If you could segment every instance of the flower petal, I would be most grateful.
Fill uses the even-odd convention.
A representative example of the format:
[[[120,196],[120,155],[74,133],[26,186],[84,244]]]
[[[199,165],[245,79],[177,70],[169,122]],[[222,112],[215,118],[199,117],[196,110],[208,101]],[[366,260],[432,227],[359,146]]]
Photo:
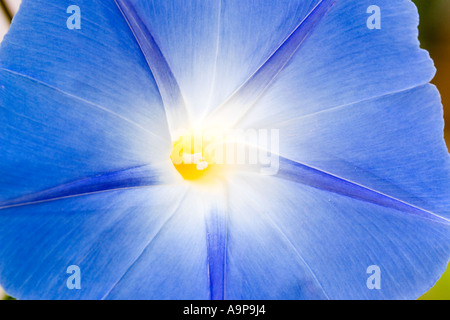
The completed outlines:
[[[269,191],[274,184],[270,181],[261,180],[257,177],[246,176],[242,178],[235,177],[229,185],[228,233],[225,286],[225,298],[230,300],[249,299],[325,299],[329,298],[308,262],[303,258],[303,254],[297,250],[267,214],[268,207],[277,212],[282,212],[286,210],[298,210],[294,207],[281,206],[278,201],[287,197],[275,198],[281,195],[275,190]],[[280,207],[276,208],[271,205],[266,207],[269,201],[275,201]],[[262,182],[264,186],[257,184]]]
[[[324,19],[337,0],[321,0],[299,24],[287,38],[274,52],[251,76],[241,87],[237,90],[206,119],[206,121],[216,123],[228,122],[233,124],[245,115],[252,106],[277,77],[278,75],[291,60],[293,56],[312,32],[313,32],[319,23]]]
[[[446,217],[450,217],[450,158],[443,137],[443,120],[439,94],[434,86],[426,85],[408,91],[321,112],[310,116],[302,117],[280,124],[280,153],[290,159],[313,167],[379,192]]]
[[[435,283],[446,266],[450,249],[450,226],[428,220],[418,216],[406,215],[396,210],[277,178],[245,175],[241,177],[235,177],[230,188],[230,197],[233,201],[230,212],[228,257],[227,264],[227,298],[233,299],[248,298],[306,299],[317,298],[344,299],[413,299],[418,297]],[[381,290],[370,290],[366,283],[371,274],[366,270],[375,264],[381,271]]]
[[[137,259],[133,263],[121,279],[114,284],[104,299],[176,299],[203,300],[211,298],[211,281],[208,268],[207,227],[205,223],[206,210],[205,199],[201,197],[191,188],[179,204],[177,210],[156,235]]]
[[[245,1],[234,0],[228,1],[208,1],[186,0],[164,1],[139,1],[132,1],[138,11],[142,13],[144,21],[162,50],[178,81],[189,108],[193,119],[202,119],[208,111],[222,103],[231,93],[244,83],[275,50],[312,9],[319,0],[295,1],[283,0],[275,2],[271,0]]]
[[[101,174],[109,173],[131,168],[145,164],[152,164],[155,172],[171,166],[169,158],[171,144],[168,134],[165,139],[154,134],[131,120],[100,106],[75,97],[40,82],[12,72],[0,71],[0,118],[3,125],[0,129],[0,144],[3,151],[0,157],[1,168],[0,203],[19,197]]]
[[[410,0],[394,1],[384,0],[376,2],[381,10],[381,30],[371,30],[365,25],[370,16],[366,11],[374,2],[366,0],[359,1],[339,0],[332,8],[323,20],[301,46],[288,65],[247,114],[240,125],[246,127],[269,127],[271,123],[283,121],[336,107],[401,91],[428,83],[436,72],[427,52],[419,48],[417,24],[418,20],[417,9]]]
[[[4,38],[0,51],[0,67],[48,85],[72,96],[99,106],[130,120],[158,135],[168,136],[168,130],[161,98],[149,67],[129,27],[113,0],[88,0],[76,2],[81,11],[81,29],[68,30],[66,20],[72,15],[66,11],[70,4],[61,1],[39,0],[24,0],[12,24],[9,32]]]
[[[158,186],[146,188],[123,190],[55,201],[33,205],[0,210],[0,277],[7,292],[19,299],[101,299],[110,291],[149,245],[156,241],[160,234],[169,231],[192,231],[188,227],[172,230],[170,221],[186,222],[182,215],[178,215],[176,219],[171,219],[181,205],[187,190],[185,186]],[[69,290],[66,284],[70,275],[65,272],[70,265],[79,265],[81,272],[81,290]],[[161,262],[155,261],[147,266],[147,271],[156,270],[161,267]],[[204,237],[204,227],[196,230],[199,237]],[[206,266],[205,259],[191,258]],[[186,277],[200,284],[199,277]],[[202,246],[196,243],[194,247],[201,251]],[[153,256],[158,260],[162,256]],[[204,277],[207,284],[205,271]]]

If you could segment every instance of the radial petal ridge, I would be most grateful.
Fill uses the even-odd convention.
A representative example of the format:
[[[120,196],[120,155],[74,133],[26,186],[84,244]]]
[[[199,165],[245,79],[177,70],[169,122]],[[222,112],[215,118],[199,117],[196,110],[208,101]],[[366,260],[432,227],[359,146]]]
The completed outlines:
[[[99,175],[87,178],[70,183],[62,185],[46,190],[27,195],[4,202],[0,202],[0,210],[8,209],[13,207],[34,205],[45,202],[56,201],[66,198],[78,197],[104,192],[109,192],[113,191],[167,184],[171,181],[174,182],[173,171],[172,174],[167,170],[167,166],[162,166],[163,170],[154,165],[152,166],[147,165]],[[172,175],[172,179],[168,178]]]
[[[131,1],[125,0],[114,0],[130,27],[141,49],[157,83],[165,108],[169,127],[172,132],[183,129],[188,126],[189,122],[188,114],[185,105],[184,100],[177,82],[167,62],[154,38],[141,19],[138,13],[135,9]]]
[[[264,92],[288,63],[303,43],[332,7],[336,0],[320,0],[317,4],[275,51],[271,55],[227,100],[216,109],[212,113],[206,121],[214,121],[215,118],[224,119],[230,119],[232,127],[248,112]]]
[[[78,2],[82,23],[80,29],[67,29],[67,19],[71,16],[66,12],[69,5],[63,1],[58,2],[47,0],[24,0],[7,34],[2,42],[0,50],[0,67],[24,75],[102,107],[134,122],[158,135],[165,136],[169,135],[164,108],[156,83],[145,59],[129,27],[113,0],[83,0]],[[29,32],[31,27],[40,32]]]
[[[350,181],[321,170],[281,157],[280,162],[280,170],[276,176],[280,178],[289,180],[300,183],[326,191],[335,193],[397,210],[403,212],[420,216],[443,224],[450,225],[450,220],[444,217],[387,195]]]
[[[251,127],[257,124],[268,125],[337,107],[402,91],[426,84],[432,80],[436,70],[428,52],[420,48],[418,40],[418,12],[414,4],[408,0],[402,0],[395,2],[384,0],[377,4],[381,11],[381,29],[370,30],[365,23],[369,17],[367,10],[373,3],[368,0],[357,1],[347,0],[339,0],[331,9],[325,18],[303,44],[301,52],[296,53],[268,89],[238,125],[244,127]]]

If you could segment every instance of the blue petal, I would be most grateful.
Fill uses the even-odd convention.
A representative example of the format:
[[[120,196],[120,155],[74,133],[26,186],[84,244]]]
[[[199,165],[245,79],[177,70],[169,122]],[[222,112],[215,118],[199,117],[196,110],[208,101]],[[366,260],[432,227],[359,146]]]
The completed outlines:
[[[450,214],[450,158],[443,137],[443,120],[439,94],[434,86],[426,85],[408,91],[328,110],[309,116],[295,118],[280,125],[281,153],[288,158],[335,175],[368,188],[401,200],[448,218]]]
[[[132,121],[99,105],[80,99],[37,81],[12,72],[0,71],[0,118],[3,125],[0,129],[0,143],[3,151],[0,157],[1,168],[0,203],[16,198],[100,174],[109,173],[147,164],[154,164],[153,171],[168,170],[166,164],[171,165],[168,157],[171,148],[170,137],[161,137]]]
[[[206,119],[206,121],[219,122],[230,122],[233,124],[246,114],[253,105],[278,76],[279,74],[291,60],[293,56],[325,17],[334,5],[337,0],[321,0],[295,28],[294,30],[286,39],[260,67],[239,88]]]
[[[325,199],[334,205],[298,203],[299,212],[312,212],[316,215],[330,216],[320,231],[331,239],[324,241],[307,232],[315,247],[326,257],[336,258],[329,269],[330,260],[314,263],[315,257],[304,256],[331,298],[416,298],[432,286],[444,269],[448,261],[450,232],[448,228],[450,189],[450,160],[443,139],[442,107],[437,89],[427,85],[435,72],[427,53],[419,49],[417,41],[417,12],[409,1],[381,3],[383,30],[372,31],[365,28],[366,8],[373,3],[362,1],[338,1],[329,14],[300,48],[290,63],[239,123],[239,127],[280,128],[281,154],[319,172],[310,179],[301,170],[293,180],[322,190],[306,189],[304,197],[298,190],[297,198],[314,197]],[[378,292],[368,292],[365,287],[363,269],[373,264],[384,265],[391,278],[391,288]],[[340,210],[360,236],[342,235],[340,240],[331,226],[340,227],[336,219]],[[280,228],[287,234],[291,231],[293,243],[302,231],[293,221],[283,216],[279,221]],[[341,182],[328,180],[332,176],[366,189],[353,195]],[[367,197],[368,190],[391,199],[387,201]],[[373,228],[370,221],[361,221],[368,214],[379,220]],[[382,242],[386,246],[394,249],[391,253],[383,252]],[[309,238],[298,241],[300,251]],[[404,204],[415,210],[399,209]],[[396,260],[396,253],[408,262]],[[394,280],[405,287],[392,286]],[[352,253],[345,254],[346,248],[351,248]],[[332,252],[340,252],[341,257],[334,256]],[[419,251],[427,254],[422,260]],[[336,275],[333,285],[330,274]],[[385,242],[381,237],[389,237]],[[336,283],[342,286],[339,290]]]
[[[108,299],[209,299],[213,297],[208,260],[207,229],[205,217],[209,208],[204,197],[200,196],[195,189],[191,188],[185,196],[178,204],[177,209],[164,226],[136,259],[124,275],[114,285],[103,298]]]
[[[285,235],[268,215],[272,214],[290,212],[297,214],[298,207],[292,206],[292,202],[297,198],[291,189],[284,195],[287,189],[277,190],[278,184],[274,179],[268,180],[250,176],[244,176],[230,181],[229,185],[228,230],[225,282],[225,298],[233,300],[238,299],[329,299],[327,294],[308,263]],[[289,227],[296,232],[298,223]],[[274,207],[272,203],[276,203],[279,207]],[[301,220],[301,215],[296,216]]]
[[[132,1],[140,13],[170,65],[179,84],[194,119],[202,118],[208,110],[217,107],[253,73],[273,52],[319,1],[318,0],[296,1],[283,0],[275,2],[271,0],[247,1],[199,1],[195,0],[155,1],[139,1]]]
[[[66,26],[66,21],[70,15],[65,12],[71,3],[66,1],[32,0],[24,0],[11,26],[10,30],[2,42],[0,53],[0,68],[12,71],[27,78],[33,79],[68,94],[78,100],[82,100],[102,107],[140,125],[150,131],[162,135],[168,135],[167,124],[160,95],[149,67],[128,25],[113,0],[88,0],[76,2],[81,10],[81,30],[69,30]],[[30,27],[37,31],[30,33]]]
[[[230,197],[233,201],[230,207],[229,238],[227,269],[226,297],[231,299],[252,298],[302,299],[319,298],[342,299],[413,299],[418,297],[435,283],[446,267],[450,250],[450,225],[431,221],[419,216],[406,214],[400,211],[300,184],[277,178],[245,175],[234,179],[230,185]],[[371,290],[367,287],[368,267],[375,265],[381,268],[381,290]]]
[[[297,182],[256,182],[247,177],[246,185],[240,180],[241,186],[234,187],[241,192],[254,184],[261,195],[244,195],[249,199],[256,199],[253,210],[264,211],[275,220],[274,233],[286,236],[308,264],[328,296],[333,299],[410,299],[419,297],[435,283],[447,265],[450,252],[450,160],[442,135],[443,129],[442,108],[437,90],[432,85],[425,85],[414,89],[320,112],[279,123],[281,138],[281,153],[296,161],[281,161],[279,177]],[[365,283],[368,276],[364,271],[371,265],[378,265],[383,271],[383,290],[368,290]],[[250,287],[262,286],[263,280],[256,280]],[[267,248],[266,257],[271,254]]]
[[[0,277],[6,291],[17,298],[28,299],[100,299],[105,297],[147,247],[157,247],[163,250],[152,263],[147,265],[148,278],[156,281],[157,277],[150,277],[151,273],[171,263],[177,263],[167,242],[159,240],[163,234],[170,234],[172,246],[181,245],[175,239],[181,239],[183,232],[193,233],[193,237],[204,239],[204,225],[193,231],[186,222],[189,218],[189,212],[185,210],[183,214],[178,210],[186,193],[186,186],[157,186],[155,187],[125,190],[91,195],[32,205],[0,210]],[[78,265],[81,270],[81,290],[69,290],[66,285],[69,275],[65,272],[70,265]],[[191,259],[206,267],[204,251],[198,241],[192,245]],[[161,295],[174,293],[154,284],[150,287]],[[185,271],[179,278],[193,279],[200,286],[200,277],[192,275],[188,276]],[[188,296],[199,288],[194,286],[179,293]],[[205,285],[205,297],[209,292],[206,279],[208,274],[204,271]],[[173,227],[173,223],[185,223],[185,228]],[[200,256],[192,254],[200,250]],[[172,279],[176,279],[178,274],[174,273]],[[158,281],[163,281],[161,276]]]
[[[264,93],[242,120],[241,126],[260,127],[344,105],[374,98],[408,89],[428,83],[434,77],[435,69],[427,52],[419,48],[417,24],[418,20],[417,9],[410,0],[393,1],[385,0],[378,1],[377,5],[381,8],[381,30],[371,30],[367,28],[366,21],[370,16],[366,10],[374,1],[360,1],[342,0],[336,2],[322,21],[300,47],[286,68],[282,70],[275,81]]]

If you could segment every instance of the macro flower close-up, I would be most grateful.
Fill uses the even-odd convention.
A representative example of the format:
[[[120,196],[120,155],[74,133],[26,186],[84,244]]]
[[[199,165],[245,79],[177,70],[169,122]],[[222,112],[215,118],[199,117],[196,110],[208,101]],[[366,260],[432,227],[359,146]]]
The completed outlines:
[[[24,0],[0,46],[0,284],[8,295],[18,299],[294,300],[314,299],[417,299],[439,280],[450,259],[450,158],[444,139],[443,107],[438,89],[430,83],[437,71],[427,51],[421,49],[418,39],[419,14],[411,0]]]

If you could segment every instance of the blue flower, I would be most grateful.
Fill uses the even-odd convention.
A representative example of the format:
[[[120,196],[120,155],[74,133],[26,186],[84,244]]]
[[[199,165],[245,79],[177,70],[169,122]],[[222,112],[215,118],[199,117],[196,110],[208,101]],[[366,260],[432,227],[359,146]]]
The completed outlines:
[[[0,50],[0,283],[10,295],[23,299],[417,299],[437,281],[450,257],[450,159],[443,140],[442,108],[438,91],[429,83],[435,72],[432,61],[417,41],[418,14],[409,0],[377,0],[379,27],[369,28],[372,1],[357,0],[170,0],[77,0],[77,10],[69,10],[70,1],[25,0]],[[206,140],[205,129],[256,133],[256,144],[243,143],[258,159],[257,163],[235,165],[212,161],[218,149],[186,149],[185,141]],[[69,270],[79,270],[77,286],[71,287]],[[213,140],[213,147],[228,142]]]

